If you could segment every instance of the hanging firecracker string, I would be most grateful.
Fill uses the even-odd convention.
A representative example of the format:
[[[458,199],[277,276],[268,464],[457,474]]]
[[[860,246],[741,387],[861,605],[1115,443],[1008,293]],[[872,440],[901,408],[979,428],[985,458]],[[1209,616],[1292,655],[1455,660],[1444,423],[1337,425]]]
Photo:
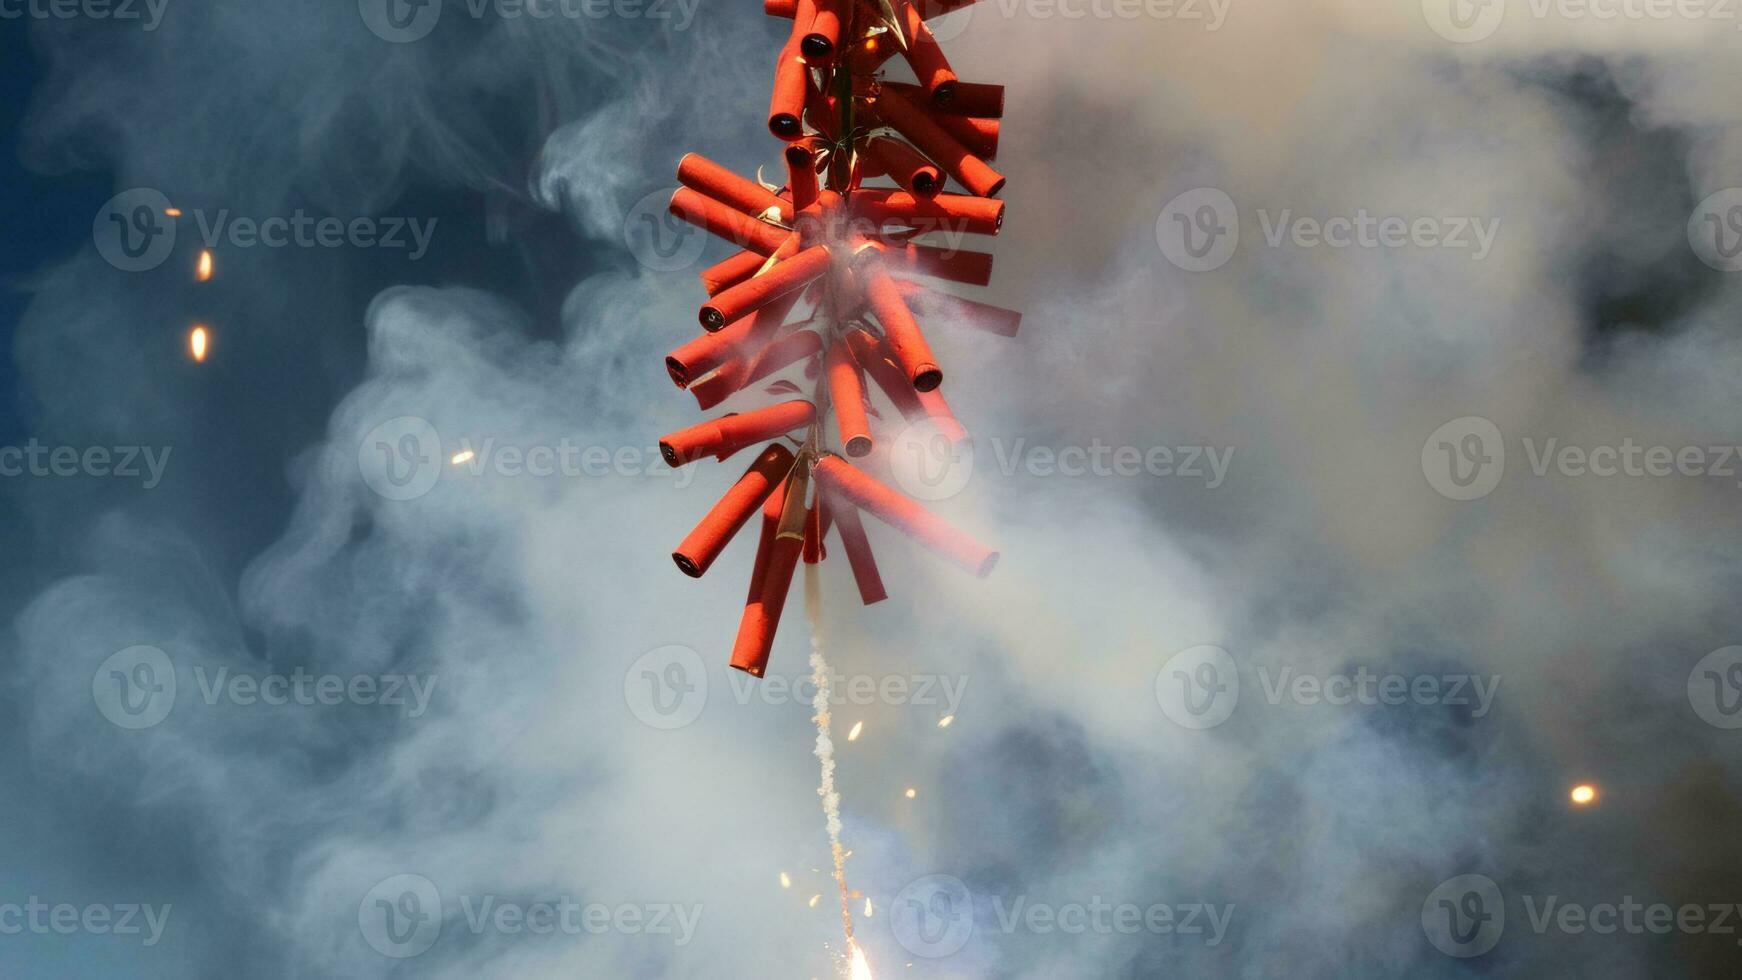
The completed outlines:
[[[730,663],[758,677],[765,672],[778,623],[800,559],[813,565],[825,558],[824,537],[836,529],[865,604],[887,597],[859,515],[866,512],[974,574],[989,575],[998,555],[848,460],[870,457],[877,443],[873,387],[905,423],[929,422],[954,446],[968,439],[943,396],[944,371],[931,350],[920,322],[935,317],[1006,336],[1016,335],[1021,314],[921,285],[913,275],[982,287],[990,281],[991,255],[918,241],[928,233],[997,235],[1002,226],[1004,177],[993,169],[1003,108],[1003,86],[961,81],[925,22],[974,0],[764,0],[767,14],[794,22],[776,62],[767,128],[784,143],[785,186],[775,187],[743,177],[693,152],[681,160],[670,212],[741,249],[699,274],[709,297],[699,310],[701,334],[671,352],[665,363],[673,382],[692,393],[704,411],[801,361],[813,393],[706,421],[663,437],[660,452],[674,468],[763,446],[743,475],[681,543],[672,557],[684,573],[700,578],[734,536],[761,510],[760,534],[746,606]],[[885,79],[885,64],[899,55],[913,71],[913,83]],[[767,392],[803,395],[789,382],[776,382]],[[788,322],[801,303],[812,311],[807,318]],[[862,186],[881,177],[895,186]]]

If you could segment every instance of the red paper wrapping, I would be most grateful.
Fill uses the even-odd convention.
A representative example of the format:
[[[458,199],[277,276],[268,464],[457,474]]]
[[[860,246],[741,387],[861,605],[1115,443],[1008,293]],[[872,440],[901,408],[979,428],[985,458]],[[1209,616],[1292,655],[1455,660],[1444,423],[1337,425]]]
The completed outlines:
[[[691,152],[680,161],[677,176],[682,184],[761,221],[771,217],[789,225],[795,212],[794,202],[787,201],[755,182],[740,176],[698,153]]]
[[[866,143],[865,150],[878,166],[912,196],[919,198],[928,198],[937,194],[943,183],[943,172],[923,155],[906,143],[886,137],[873,137]]]
[[[713,408],[732,394],[804,358],[817,355],[821,350],[821,341],[816,331],[801,329],[772,343],[754,358],[735,358],[707,377],[690,385],[688,390],[696,396],[699,407],[704,411]]]
[[[758,588],[746,605],[732,652],[731,666],[757,677],[764,676],[781,615],[803,545],[802,539],[780,537],[776,534],[765,534],[762,542],[764,549],[759,558],[761,573],[753,584]]]
[[[838,528],[844,550],[864,605],[870,605],[882,601],[888,597],[879,573],[857,508],[842,504],[830,505],[830,511]]]
[[[801,211],[809,207],[818,200],[819,186],[816,169],[816,158],[814,141],[802,140],[788,145],[783,154],[788,170],[788,186],[794,208]]]
[[[859,470],[840,457],[829,455],[817,461],[814,471],[820,487],[831,495],[831,501],[844,512],[846,503],[856,506],[906,534],[921,544],[980,577],[988,576],[998,559],[998,554],[964,533],[952,527],[917,503]]]
[[[842,443],[848,456],[862,457],[870,453],[874,446],[864,401],[865,393],[863,373],[846,341],[837,341],[829,352],[825,365],[832,407],[835,412]]]
[[[764,255],[773,254],[791,233],[786,229],[753,218],[719,201],[686,187],[681,187],[674,194],[668,206],[670,213],[733,243]]]
[[[864,330],[854,330],[846,336],[858,363],[885,394],[896,409],[908,422],[916,422],[928,416],[912,384],[888,356],[882,341]]]
[[[814,7],[814,15],[810,22],[801,42],[801,52],[814,63],[823,64],[832,60],[840,43],[844,21],[850,16],[851,0],[806,0],[800,7],[809,6]]]
[[[773,17],[787,19],[793,19],[796,15],[798,4],[797,0],[764,0],[764,8],[767,15]]]
[[[773,338],[801,296],[795,291],[772,301],[744,318],[716,332],[706,332],[671,352],[666,359],[667,371],[679,388],[687,387],[692,380],[698,378],[736,358],[748,359],[758,354]]]
[[[956,418],[941,390],[916,393],[926,417],[934,423],[936,430],[954,447],[960,446],[969,440],[969,434]]]
[[[975,329],[1005,337],[1015,337],[1019,331],[1022,314],[1016,311],[946,293],[914,283],[898,280],[897,285],[913,310],[927,317],[928,323],[937,319],[961,324]]]
[[[803,287],[827,271],[830,260],[828,247],[819,245],[805,250],[791,258],[777,263],[766,271],[715,294],[700,310],[699,318],[704,328],[710,331],[719,330],[775,300]]]
[[[891,246],[882,253],[888,267],[968,285],[985,286],[990,284],[993,256],[988,253],[929,245],[907,243],[900,246]]]
[[[769,440],[810,424],[814,417],[814,406],[808,400],[792,400],[745,413],[730,415],[671,433],[660,441],[662,457],[673,467],[683,466],[703,456],[712,455],[722,459],[751,444]]]
[[[907,42],[904,54],[920,84],[932,101],[939,105],[948,105],[953,101],[957,78],[918,8],[905,0],[895,0],[899,5],[897,11]]]
[[[793,464],[794,456],[785,446],[777,443],[770,446],[750,464],[743,475],[703,518],[671,555],[680,570],[692,577],[701,577],[748,520],[785,478]]]
[[[704,269],[698,274],[709,296],[713,295],[752,276],[766,262],[767,256],[759,254],[753,251],[745,250]]]
[[[932,391],[942,383],[943,375],[919,327],[895,283],[884,270],[873,265],[867,265],[864,290],[870,306],[884,330],[888,352],[918,392]]]
[[[951,194],[939,194],[928,197],[882,188],[856,190],[851,199],[855,213],[881,224],[892,221],[905,223],[923,232],[961,233],[995,235],[1001,230],[1004,213],[1004,202],[997,199]]]
[[[811,89],[808,67],[803,60],[796,39],[783,48],[778,58],[769,112],[768,128],[778,138],[789,141],[798,139],[803,135],[801,121]]]
[[[1004,86],[997,84],[963,82],[958,80],[955,86],[954,95],[947,105],[937,105],[936,112],[945,114],[993,119],[1002,118],[1004,110]],[[919,102],[925,93],[924,89],[911,83],[885,81],[881,84],[886,88],[892,88],[909,97],[910,101]]]
[[[955,180],[975,196],[995,197],[1005,184],[1005,179],[894,88],[885,87],[876,101],[876,112],[882,121],[893,127],[934,161],[944,168]]]

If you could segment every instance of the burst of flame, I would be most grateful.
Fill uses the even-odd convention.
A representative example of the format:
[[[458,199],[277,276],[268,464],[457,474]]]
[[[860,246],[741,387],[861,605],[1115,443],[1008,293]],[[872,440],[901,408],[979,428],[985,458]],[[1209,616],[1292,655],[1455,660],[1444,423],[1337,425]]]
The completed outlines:
[[[461,465],[472,460],[476,455],[473,450],[467,449],[455,453],[451,458],[452,465]]]
[[[938,721],[937,726],[939,729],[947,728],[952,724],[955,719],[955,715],[948,715],[943,717]]]
[[[850,980],[875,980],[869,964],[861,947],[855,942],[852,946],[852,955],[850,959]]]
[[[864,725],[863,721],[858,721],[851,729],[847,737],[847,742],[855,742],[859,737],[863,731]]]
[[[1584,806],[1594,803],[1597,797],[1597,790],[1592,784],[1579,784],[1571,789],[1570,798],[1575,805]]]
[[[209,346],[209,335],[205,326],[195,325],[190,332],[188,339],[190,355],[197,362],[203,362],[206,358]]]
[[[198,258],[196,274],[197,281],[202,282],[209,281],[213,275],[213,257],[210,250],[202,250]]]

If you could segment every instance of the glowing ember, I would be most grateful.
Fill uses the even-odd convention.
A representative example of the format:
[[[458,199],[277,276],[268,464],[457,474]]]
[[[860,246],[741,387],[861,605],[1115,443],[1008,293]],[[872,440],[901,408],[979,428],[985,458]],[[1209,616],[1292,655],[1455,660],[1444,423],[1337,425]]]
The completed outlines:
[[[203,326],[196,325],[190,332],[188,340],[190,354],[196,362],[203,362],[206,358],[208,352],[210,340],[208,330]]]
[[[1597,797],[1597,789],[1591,784],[1581,784],[1571,788],[1570,799],[1575,805],[1584,806],[1594,803]]]
[[[212,253],[208,250],[202,250],[198,258],[196,274],[197,281],[204,282],[209,281],[213,275],[213,260]]]
[[[863,731],[864,723],[861,721],[854,724],[847,737],[847,742],[855,742],[859,737]]]
[[[789,889],[791,886],[791,880],[788,874],[782,871],[779,876],[780,880],[780,884],[783,889]]]
[[[812,895],[808,902],[808,906],[811,908],[817,907],[820,902],[821,893]]]
[[[941,729],[949,727],[955,719],[955,715],[947,715],[940,719],[937,724],[937,727]]]
[[[182,216],[183,212],[180,208],[172,207],[165,209],[164,214],[169,217],[176,218]]]
[[[461,465],[474,459],[476,454],[473,450],[468,449],[455,453],[451,458],[452,465]],[[782,877],[785,877],[783,873]]]

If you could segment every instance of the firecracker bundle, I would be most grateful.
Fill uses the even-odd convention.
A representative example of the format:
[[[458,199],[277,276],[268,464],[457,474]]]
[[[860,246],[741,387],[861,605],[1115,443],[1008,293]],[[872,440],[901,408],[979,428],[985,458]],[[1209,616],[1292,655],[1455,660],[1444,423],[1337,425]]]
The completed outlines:
[[[660,451],[673,468],[755,451],[742,475],[672,554],[682,572],[699,578],[747,524],[759,524],[756,557],[731,665],[761,677],[798,563],[823,561],[825,536],[834,531],[866,605],[887,598],[861,517],[866,513],[976,576],[989,574],[999,555],[864,469],[890,426],[926,423],[937,436],[957,445],[969,438],[944,397],[945,372],[926,340],[927,322],[949,322],[1014,337],[1021,314],[945,291],[921,279],[978,287],[990,283],[992,255],[960,246],[964,235],[996,235],[1002,226],[1004,177],[995,169],[1004,88],[958,79],[926,21],[974,1],[764,0],[767,14],[792,21],[792,30],[775,63],[767,129],[783,143],[784,187],[744,177],[696,153],[681,160],[670,213],[731,243],[738,251],[699,273],[708,297],[698,311],[700,334],[668,354],[667,372],[707,412],[737,393],[759,391],[774,403],[715,417],[663,437]],[[762,382],[800,363],[811,394],[791,381]]]

